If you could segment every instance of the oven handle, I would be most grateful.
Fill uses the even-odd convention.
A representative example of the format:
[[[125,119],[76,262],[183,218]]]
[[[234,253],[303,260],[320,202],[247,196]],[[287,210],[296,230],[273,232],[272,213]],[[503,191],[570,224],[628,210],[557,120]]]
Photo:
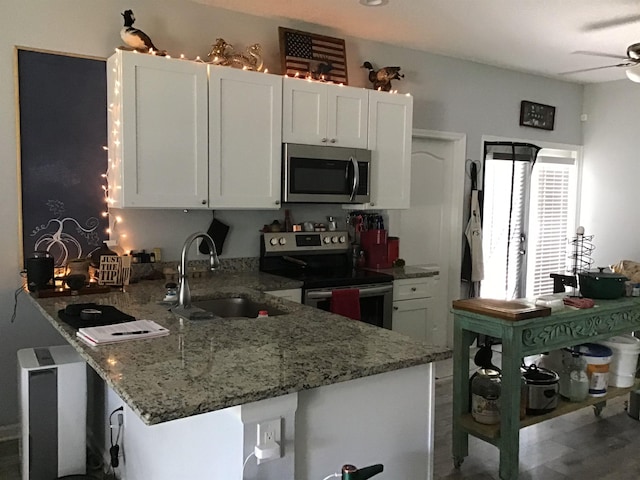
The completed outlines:
[[[384,294],[393,291],[393,285],[385,285],[383,286],[369,287],[359,288],[361,296],[369,296],[379,294]],[[306,298],[311,299],[324,299],[332,297],[332,290],[321,290],[319,291],[308,291],[306,294]]]
[[[357,159],[352,156],[351,158],[350,156],[350,161],[352,162],[354,169],[354,175],[353,180],[352,191],[350,197],[350,201],[354,201],[359,187],[359,170],[358,163]]]

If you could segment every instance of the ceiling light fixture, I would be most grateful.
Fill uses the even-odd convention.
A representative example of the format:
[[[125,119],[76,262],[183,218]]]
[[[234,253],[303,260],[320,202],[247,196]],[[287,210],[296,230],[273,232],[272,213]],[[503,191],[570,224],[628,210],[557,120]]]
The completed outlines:
[[[359,3],[365,6],[370,6],[374,7],[381,6],[388,4],[388,0],[359,0]]]
[[[640,64],[639,64],[627,69],[626,70],[626,75],[628,78],[630,80],[637,83],[640,83]]]

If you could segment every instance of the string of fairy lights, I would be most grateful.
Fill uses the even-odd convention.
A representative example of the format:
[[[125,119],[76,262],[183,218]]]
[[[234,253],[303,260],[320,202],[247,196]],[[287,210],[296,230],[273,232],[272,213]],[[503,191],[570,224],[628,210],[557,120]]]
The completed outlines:
[[[119,67],[118,61],[116,57],[113,71],[116,75],[113,90],[113,97],[114,101],[109,104],[108,110],[111,120],[111,134],[109,147],[103,146],[104,150],[108,152],[107,171],[100,176],[105,180],[101,187],[104,193],[105,209],[102,213],[103,218],[108,218],[109,227],[104,232],[119,245],[121,239],[127,238],[127,233],[119,231],[118,226],[124,222],[120,215],[111,215],[111,209],[116,202],[112,195],[113,191],[121,189],[121,185],[117,183],[117,175],[109,175],[120,167],[121,160],[119,151],[120,141],[120,131],[121,125],[118,99],[121,87],[119,78],[117,74]],[[333,84],[343,88],[344,84],[327,81],[323,74],[319,79],[313,77],[310,72],[306,74],[295,73],[291,75],[286,74],[282,77],[303,79],[312,82]],[[218,66],[221,58],[215,55],[210,61],[203,60],[200,56],[190,59],[183,53],[174,59]],[[133,50],[132,54],[149,55],[170,60],[174,58],[169,55],[160,55],[154,50],[144,53]],[[392,90],[386,93],[398,94],[398,90]],[[268,74],[269,70],[265,68],[260,73]],[[241,70],[250,70],[248,66],[243,66]],[[123,49],[115,48],[116,52]],[[409,92],[405,96],[412,96]]]

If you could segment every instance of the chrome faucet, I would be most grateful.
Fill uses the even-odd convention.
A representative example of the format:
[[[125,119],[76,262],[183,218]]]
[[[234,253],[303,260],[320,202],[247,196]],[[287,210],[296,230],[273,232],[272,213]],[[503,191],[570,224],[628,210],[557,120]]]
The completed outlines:
[[[220,264],[215,245],[211,237],[205,233],[198,232],[191,235],[186,239],[181,252],[181,262],[179,268],[179,301],[178,306],[180,310],[188,311],[191,307],[191,295],[188,280],[187,264],[188,264],[187,254],[194,240],[201,237],[207,244],[210,251],[210,268],[212,272],[221,265]]]

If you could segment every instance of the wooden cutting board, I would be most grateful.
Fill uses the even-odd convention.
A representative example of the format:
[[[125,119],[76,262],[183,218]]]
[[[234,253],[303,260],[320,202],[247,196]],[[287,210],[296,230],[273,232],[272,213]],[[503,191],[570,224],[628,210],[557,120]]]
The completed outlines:
[[[452,301],[452,305],[454,309],[463,310],[503,319],[516,321],[531,318],[548,316],[552,313],[550,307],[533,306],[517,300],[508,301],[504,300],[478,298]]]

